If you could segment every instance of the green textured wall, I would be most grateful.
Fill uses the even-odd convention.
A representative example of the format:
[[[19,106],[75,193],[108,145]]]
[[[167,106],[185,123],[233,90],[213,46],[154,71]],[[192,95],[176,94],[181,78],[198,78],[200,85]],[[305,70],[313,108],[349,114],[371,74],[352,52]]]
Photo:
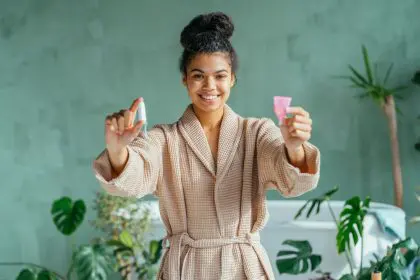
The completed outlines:
[[[387,123],[381,111],[370,101],[359,103],[345,82],[330,77],[348,73],[346,66],[349,62],[361,68],[360,44],[365,43],[382,73],[390,62],[395,62],[393,83],[407,82],[420,66],[420,0],[395,1],[387,0],[363,1],[265,1],[198,1],[80,0],[76,1],[50,0],[0,0],[0,176],[1,180],[0,205],[0,261],[29,261],[46,265],[59,271],[66,270],[70,249],[68,243],[54,228],[49,213],[51,201],[64,194],[91,201],[98,187],[90,168],[91,161],[103,148],[103,120],[106,114],[129,105],[134,97],[143,96],[147,102],[150,124],[176,121],[189,101],[176,68],[181,49],[178,42],[180,30],[196,14],[220,9],[232,15],[236,26],[233,41],[240,58],[239,82],[230,99],[230,106],[244,116],[274,117],[272,106],[272,95],[292,95],[294,105],[302,105],[313,115],[314,128],[312,141],[322,150],[322,173],[319,188],[305,198],[320,194],[336,184],[342,185],[336,199],[346,199],[353,195],[371,195],[374,201],[393,202],[391,163]],[[413,149],[416,138],[420,136],[420,121],[415,119],[420,113],[420,89],[410,88],[407,92],[411,97],[400,105],[405,114],[399,120],[399,133],[405,190],[404,202],[407,215],[420,214],[420,204],[414,199],[414,191],[420,184],[420,154]],[[75,237],[77,242],[88,242],[94,233],[87,223]],[[0,267],[0,279],[11,279],[16,270]],[[420,239],[420,227],[409,227],[408,233]],[[281,198],[277,193],[269,192],[270,199]]]

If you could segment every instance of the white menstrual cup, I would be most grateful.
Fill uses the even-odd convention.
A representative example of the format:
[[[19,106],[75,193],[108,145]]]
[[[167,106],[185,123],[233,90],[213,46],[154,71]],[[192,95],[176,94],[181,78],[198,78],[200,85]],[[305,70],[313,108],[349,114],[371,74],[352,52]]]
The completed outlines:
[[[283,123],[283,121],[287,114],[286,109],[290,106],[292,98],[291,97],[281,96],[274,96],[274,112],[276,115],[279,121],[279,123]]]

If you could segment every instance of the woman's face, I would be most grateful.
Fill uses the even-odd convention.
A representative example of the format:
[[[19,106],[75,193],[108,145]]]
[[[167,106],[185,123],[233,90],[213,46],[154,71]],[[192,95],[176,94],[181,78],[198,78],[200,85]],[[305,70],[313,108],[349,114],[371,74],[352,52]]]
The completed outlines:
[[[229,57],[223,53],[213,53],[211,54],[199,54],[194,57],[187,67],[186,72],[183,78],[183,82],[187,89],[190,98],[195,107],[205,112],[213,112],[222,109],[229,97],[231,88],[234,84],[235,80],[234,75],[231,70],[231,67],[229,63]]]

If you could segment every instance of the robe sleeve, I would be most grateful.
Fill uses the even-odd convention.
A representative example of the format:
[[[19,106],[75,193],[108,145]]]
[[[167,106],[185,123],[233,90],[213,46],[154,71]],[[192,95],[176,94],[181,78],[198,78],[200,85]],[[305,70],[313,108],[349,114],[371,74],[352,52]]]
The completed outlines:
[[[117,177],[112,178],[113,170],[109,158],[107,150],[103,150],[96,158],[93,162],[93,170],[96,177],[100,184],[109,194],[124,197],[135,197],[140,198],[148,194],[152,194],[157,196],[157,183],[162,167],[162,159],[163,131],[158,128],[154,128],[148,132],[147,138],[140,135],[128,146],[128,160],[122,172]]]
[[[266,190],[275,188],[285,197],[297,197],[317,187],[319,179],[320,163],[320,153],[317,147],[307,141],[303,146],[307,164],[311,173],[302,173],[299,168],[295,167],[289,163],[286,153],[286,148],[279,127],[275,125],[271,119],[263,119],[259,129],[257,140],[257,163],[260,182]]]

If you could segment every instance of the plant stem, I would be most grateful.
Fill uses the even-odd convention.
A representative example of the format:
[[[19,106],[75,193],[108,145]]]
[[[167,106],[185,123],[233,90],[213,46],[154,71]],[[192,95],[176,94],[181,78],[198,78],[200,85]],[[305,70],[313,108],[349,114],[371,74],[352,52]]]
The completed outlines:
[[[395,104],[392,94],[386,98],[386,103],[384,106],[384,110],[387,116],[388,120],[389,129],[391,145],[392,159],[392,168],[394,183],[394,204],[398,207],[403,208],[403,184],[402,179],[400,159],[399,146],[396,115],[395,108]]]
[[[26,262],[0,262],[0,265],[5,266],[31,266],[39,268],[43,270],[49,271],[50,272],[54,274],[59,278],[65,280],[66,280],[66,278],[58,273],[52,270],[37,264]]]
[[[363,264],[363,253],[364,243],[363,232],[361,232],[361,259],[360,264],[359,271],[358,275],[360,275],[361,270],[362,272]]]
[[[350,266],[351,274],[353,277],[354,275],[354,270],[352,262],[350,256],[351,258],[351,255],[347,248],[346,250],[345,248],[345,256]],[[337,218],[335,216],[330,204],[328,200],[325,202],[327,202],[328,208],[333,219],[337,227],[337,231],[339,228],[339,224]]]
[[[70,280],[71,278],[71,276],[73,268],[74,263],[73,260],[73,256],[72,254],[72,258],[69,269],[66,276],[67,276],[67,279]]]

